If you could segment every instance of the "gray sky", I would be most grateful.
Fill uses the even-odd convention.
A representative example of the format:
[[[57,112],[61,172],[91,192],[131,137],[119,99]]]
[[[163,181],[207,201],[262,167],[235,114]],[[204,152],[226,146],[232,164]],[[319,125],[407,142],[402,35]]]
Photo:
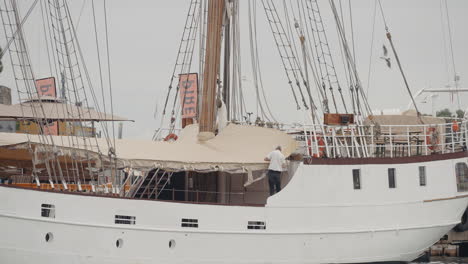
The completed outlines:
[[[188,7],[189,1],[113,0],[107,2],[108,7],[112,79],[115,113],[137,121],[124,125],[124,137],[149,139],[159,123],[152,117],[157,104],[160,112],[170,79]],[[382,0],[385,15],[413,93],[425,87],[440,88],[453,83],[453,69],[449,49],[445,12],[441,20],[441,0]],[[357,65],[364,88],[369,90],[369,101],[373,109],[405,109],[410,100],[395,63],[391,70],[386,67],[384,61],[379,58],[382,54],[382,44],[388,45],[380,12],[376,15],[371,76],[368,84],[368,74],[375,0],[351,0]],[[294,104],[261,4],[258,0],[257,16],[262,73],[270,104],[276,117],[285,122],[298,121]],[[456,69],[461,78],[460,87],[468,87],[468,35],[465,30],[468,25],[468,0],[447,0],[450,18]],[[75,23],[79,20],[78,34],[94,84],[97,88],[99,84],[96,50],[92,20],[91,0],[75,0],[71,5]],[[37,78],[50,76],[39,7],[25,25],[28,44]],[[243,74],[247,80],[244,84],[248,102],[253,102],[250,64],[246,10],[246,0],[241,0],[241,30]],[[335,62],[343,84],[342,63],[337,42],[337,34],[328,1],[319,0]],[[102,55],[105,51],[104,46],[102,0],[95,0]],[[438,96],[436,109],[448,107],[457,109],[457,98],[451,101],[448,94]],[[0,79],[0,83],[14,88],[11,72],[7,69]],[[424,113],[431,113],[431,104],[429,100],[418,105]],[[20,0],[23,15],[33,0]],[[467,108],[468,96],[460,98],[462,108]],[[0,45],[4,46],[5,42],[2,29],[0,36]],[[342,0],[344,10],[348,12],[348,1]],[[9,67],[8,60],[4,59],[5,66]],[[84,6],[81,17],[79,10]],[[253,104],[251,110],[255,112]]]

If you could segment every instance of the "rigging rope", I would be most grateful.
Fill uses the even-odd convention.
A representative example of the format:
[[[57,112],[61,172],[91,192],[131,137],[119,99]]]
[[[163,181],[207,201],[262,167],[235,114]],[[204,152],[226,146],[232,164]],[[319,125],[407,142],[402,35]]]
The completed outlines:
[[[311,30],[307,23],[303,22],[306,26],[306,40],[309,45],[305,45],[306,57],[307,62],[310,67],[317,90],[316,88],[319,100],[321,97],[321,104],[319,104],[323,113],[326,112],[324,108],[323,99],[324,97],[322,89],[320,89],[321,86],[317,71],[318,67],[315,60],[311,59],[314,55],[313,45],[311,43],[311,35],[314,35],[308,32]],[[295,14],[294,10],[294,6],[290,3],[291,7],[288,8],[285,0],[283,0],[284,11],[285,15],[285,19],[289,35],[289,41],[294,49],[295,54],[299,54],[299,53],[296,47],[296,39],[292,30],[291,24],[293,24],[296,30],[296,34],[299,40],[300,40],[302,34],[300,31],[299,20]],[[304,82],[308,89],[309,101],[313,101],[312,96],[309,92],[310,90],[310,82]],[[290,9],[294,20],[290,20],[289,12]],[[314,102],[314,111],[318,110],[316,105]],[[299,68],[302,73],[302,67],[299,63]],[[306,65],[303,66],[306,67]]]
[[[296,104],[298,111],[300,107],[293,84],[292,79],[293,77],[301,98],[301,101],[306,109],[310,109],[306,101],[300,84],[305,82],[303,78],[301,83],[299,79],[299,75],[302,76],[297,57],[293,50],[285,32],[283,25],[278,14],[275,6],[272,0],[261,0],[271,29],[274,37],[275,43],[279,52],[281,60],[287,76],[288,82],[291,88]]]
[[[359,116],[366,115],[370,115],[372,112],[365,94],[363,91],[362,86],[356,67],[356,65],[349,47],[345,34],[343,25],[338,13],[334,0],[329,0],[330,5],[335,19],[337,28],[338,36],[342,45],[343,50],[346,63],[349,69],[350,85],[350,89],[353,106],[354,113]],[[364,104],[365,109],[366,113],[361,113],[361,103]],[[363,98],[359,102],[359,96]],[[358,119],[358,123],[363,121]]]
[[[111,65],[110,58],[109,37],[107,10],[106,0],[103,1],[104,16],[105,30],[106,52],[107,58],[108,80],[109,88],[110,100],[111,116],[112,120],[114,120],[113,98],[112,85]],[[115,139],[116,141],[115,132],[115,122],[116,121],[112,121],[112,131],[113,139],[114,155],[116,152],[116,146]]]
[[[392,37],[389,31],[389,29],[386,21],[385,16],[382,5],[380,0],[378,0],[378,1],[380,8],[385,27],[387,39],[388,39],[395,57],[398,66],[406,87],[408,93],[412,101],[418,116],[421,123],[423,123],[423,121],[421,117],[421,113],[419,111],[415,100],[412,93],[405,75],[396,49],[392,40]]]
[[[440,5],[439,7],[440,9],[440,18],[442,34],[443,46],[444,55],[443,56],[446,70],[447,78],[447,85],[451,82],[451,78],[448,59],[447,50],[448,52],[446,36],[447,34],[445,30],[444,16],[443,0],[441,0],[439,1]]]
[[[319,65],[319,71],[322,81],[322,85],[325,89],[326,84],[330,87],[328,87],[336,113],[340,112],[335,98],[334,89],[336,87],[340,95],[344,111],[347,112],[347,108],[337,74],[330,48],[324,24],[317,0],[306,0],[306,8],[301,8],[308,11],[307,15],[312,29],[312,37],[314,41],[315,48],[317,55],[317,61]]]
[[[4,49],[0,49],[0,60],[9,49],[9,47],[11,44],[16,38],[18,33],[20,33],[20,31],[19,30],[23,28],[24,24],[27,20],[29,16],[32,12],[34,9],[38,1],[39,0],[35,0],[31,6],[28,10],[25,16],[18,25],[18,26],[17,30],[13,33],[12,37],[8,40],[7,39],[7,44],[2,48]],[[6,0],[5,0],[5,4],[6,4]],[[8,12],[8,10],[5,11]]]
[[[245,101],[243,93],[242,78],[241,48],[240,35],[241,37],[239,21],[240,21],[239,15],[239,11],[240,5],[239,1],[233,1],[233,24],[233,39],[233,57],[233,99],[234,105],[233,103],[232,111],[234,118],[233,120],[241,121],[243,116],[246,111]]]
[[[255,18],[254,27],[254,39],[255,59],[256,66],[259,84],[260,85],[256,85],[256,88],[260,87],[260,89],[264,104],[268,114],[270,117],[268,118],[265,112],[265,116],[269,122],[271,118],[274,122],[278,122],[277,121],[273,115],[267,100],[265,91],[263,83],[262,71],[261,70],[258,48],[257,27],[257,23]],[[253,14],[256,14],[256,9],[255,7],[255,13]],[[263,106],[262,107],[262,111],[264,111]],[[260,101],[261,105],[264,105],[261,103]]]
[[[375,31],[375,25],[377,9],[377,2],[374,2],[374,8],[372,21],[372,25],[371,42],[370,49],[369,66],[368,70],[367,87],[366,95],[369,96],[369,92],[371,77],[372,64],[373,52],[374,43]]]
[[[257,99],[256,101],[257,105],[257,117],[259,116],[258,109],[260,109],[261,115],[263,118],[270,122],[272,119],[274,122],[278,122],[274,117],[270,108],[267,100],[262,77],[259,58],[258,45],[257,31],[256,10],[255,1],[249,1],[248,13],[249,17],[249,28],[251,59],[252,68],[254,85]]]
[[[52,35],[51,26],[52,22],[49,22],[49,18],[47,10],[47,5],[45,1],[41,1],[41,12],[43,23],[44,32],[49,63],[50,72],[50,76],[62,76],[62,85],[61,90],[62,100],[65,100],[64,103],[66,103],[66,93],[64,82],[65,82],[63,74],[59,74],[58,69],[56,57],[56,53],[53,48],[54,45]],[[70,162],[68,156],[64,156],[64,161],[65,171],[67,178],[68,182],[70,182],[70,169],[68,166],[69,162],[75,165],[73,161]],[[66,109],[62,107],[62,112],[64,116],[69,112],[67,104]],[[68,145],[72,146],[71,139],[67,136]],[[61,141],[62,145],[65,145],[63,136],[60,141]],[[74,169],[73,171],[76,179],[76,172]],[[55,168],[53,165],[54,174],[56,174]],[[68,127],[66,134],[69,135]],[[53,67],[54,70],[52,70],[52,65]],[[50,60],[52,56],[52,61]]]
[[[307,40],[309,44],[311,51],[312,49],[312,45],[310,39],[314,40],[315,53],[318,59],[313,62],[317,62],[319,66],[315,65],[318,70],[319,75],[321,80],[317,80],[317,89],[322,98],[322,110],[325,114],[330,112],[329,103],[325,82],[326,77],[323,72],[325,70],[322,68],[323,64],[324,54],[320,54],[320,49],[317,48],[321,46],[321,42],[319,46],[317,43],[318,35],[312,34],[314,33],[319,34],[320,29],[319,29],[315,13],[316,10],[312,10],[312,17],[310,14],[306,14],[306,9],[308,13],[311,9],[307,4],[305,8],[302,2],[297,1],[297,6],[299,18],[295,17],[295,26],[298,36],[303,36],[304,35],[302,31],[301,24],[305,25],[306,29]],[[309,35],[309,26],[306,21],[305,17],[309,17],[310,22],[315,22],[310,25],[310,29],[313,33]],[[290,10],[294,10],[293,6]],[[314,51],[309,54],[314,54]],[[334,106],[336,111],[336,105],[334,105]],[[315,29],[313,26],[315,23]],[[299,19],[299,23],[297,19]],[[302,6],[299,5],[302,4]]]
[[[90,108],[89,102],[85,88],[81,71],[84,71],[90,92],[94,101],[94,105],[98,112],[99,119],[102,119],[102,115],[86,65],[81,47],[77,37],[76,29],[73,23],[68,5],[66,1],[63,1],[64,14],[56,17],[62,26],[64,18],[68,26],[66,32],[69,32],[68,41],[65,34],[63,43],[60,43],[59,39],[56,39],[57,43],[62,44],[65,48],[69,45],[71,45],[72,53],[68,52],[66,54],[62,53],[62,57],[64,55],[68,56],[67,65],[62,63],[63,66],[67,68],[71,75],[71,79],[66,78],[72,82],[72,88],[71,92],[73,92],[75,99],[75,103],[83,104],[84,103],[87,108]],[[109,152],[110,164],[112,165],[113,160],[111,156],[115,156],[115,151],[113,150],[109,135],[105,133],[106,129],[104,129],[105,137]],[[88,144],[91,146],[91,138],[84,137],[82,137],[86,153],[88,153]],[[94,137],[95,142],[100,159],[102,160],[102,154],[96,137]],[[78,110],[79,121],[82,127],[83,122],[82,117],[85,114]],[[78,92],[81,89],[83,98],[82,100]],[[78,72],[76,78],[74,78],[74,71]],[[91,167],[90,161],[88,157],[88,166]],[[103,165],[101,161],[101,167],[103,171],[104,169]],[[78,80],[79,82],[79,88],[76,87]],[[72,56],[74,62],[70,64]],[[55,8],[59,13],[60,9]],[[92,177],[92,172],[90,169],[90,174]],[[100,123],[104,128],[103,122]],[[70,92],[70,88],[66,90]],[[89,143],[85,143],[88,139]],[[81,164],[82,170],[84,166]],[[88,154],[86,154],[87,158]]]
[[[190,3],[189,9],[187,14],[181,41],[180,41],[175,65],[174,65],[168,88],[168,90],[165,101],[162,114],[164,118],[167,108],[168,101],[174,84],[174,80],[179,77],[175,75],[177,74],[178,69],[183,67],[187,63],[185,59],[187,55],[191,41],[193,26],[194,19],[197,8],[200,2],[196,0],[192,0]],[[175,104],[174,102],[172,113],[174,113],[174,108]],[[183,60],[180,63],[181,56],[183,56]],[[181,69],[180,73],[184,70]],[[177,96],[175,94],[175,99]],[[182,50],[185,48],[185,51]]]
[[[9,43],[13,45],[13,48],[9,48],[10,60],[20,103],[22,115],[24,116],[24,111],[25,105],[21,94],[27,94],[29,101],[33,100],[33,94],[36,90],[35,79],[27,46],[24,39],[22,26],[25,19],[21,21],[16,1],[10,1],[9,5],[6,0],[4,2],[4,8],[0,7],[0,13],[6,38]],[[33,118],[41,131],[45,131],[45,127],[48,122],[44,117],[46,116],[44,108],[41,102],[41,97],[38,93],[39,103],[39,110],[35,107],[31,107],[33,114]],[[53,138],[40,132],[38,139],[42,145],[41,152],[55,153],[55,144]],[[32,176],[39,187],[40,184],[38,176],[39,171],[36,166],[38,148],[33,149],[29,133],[27,133],[28,144],[28,148],[33,158],[32,166],[33,166]],[[52,162],[51,159],[41,159],[46,167],[49,177],[50,182],[53,183],[52,178],[52,172],[50,171],[49,162]],[[62,173],[60,178],[66,189],[66,184]],[[54,155],[55,159],[58,156]]]
[[[447,19],[447,23],[449,39],[450,52],[451,56],[452,65],[454,73],[454,82],[456,91],[458,91],[458,76],[456,67],[455,62],[454,52],[453,43],[452,33],[451,28],[450,18],[449,13],[447,0],[444,0],[445,6],[446,15]],[[457,93],[457,97],[458,109],[461,109],[460,98],[459,93]]]
[[[75,63],[77,59],[74,46],[73,36],[71,35],[67,37],[67,33],[71,27],[68,19],[69,15],[67,11],[67,3],[65,0],[60,4],[59,0],[55,0],[55,5],[56,19],[58,24],[57,31],[58,37],[56,40],[61,44],[63,61],[61,61],[64,72],[68,71],[72,85],[75,102],[82,103],[81,97],[78,90],[84,92],[84,88],[79,67]],[[83,179],[85,180],[82,161],[78,163],[75,151],[72,155],[72,159],[75,163],[78,180],[78,184],[80,184],[80,178],[79,168],[82,168]],[[81,109],[77,108],[79,124],[82,129],[83,127],[83,113]],[[83,140],[85,151],[88,152],[88,144],[83,133]],[[76,146],[79,146],[78,138],[71,137],[75,140]],[[62,38],[62,42],[60,43],[60,38]]]
[[[80,23],[83,12],[86,4],[86,0],[83,0],[82,7],[81,5],[80,11],[78,17],[76,21],[77,21],[76,24],[76,30],[78,30]]]
[[[53,76],[52,64],[49,46],[49,41],[47,36],[46,21],[45,22],[46,16],[45,18],[44,12],[43,1],[41,1],[40,4],[41,12],[41,16],[45,38],[46,47],[48,62],[50,72],[50,76]]]
[[[100,51],[99,38],[98,34],[96,17],[95,6],[94,0],[91,1],[91,2],[93,21],[93,25],[95,40],[96,49],[98,66],[100,85],[101,95],[102,99],[103,109],[106,114],[106,104],[105,97],[106,99],[104,88],[104,84],[102,67]],[[106,128],[106,133],[109,134],[108,128],[106,125],[105,130]]]
[[[350,19],[350,23],[351,35],[353,50],[353,60],[356,61],[355,46],[354,30],[353,21],[352,11],[351,0],[348,0],[349,11]]]

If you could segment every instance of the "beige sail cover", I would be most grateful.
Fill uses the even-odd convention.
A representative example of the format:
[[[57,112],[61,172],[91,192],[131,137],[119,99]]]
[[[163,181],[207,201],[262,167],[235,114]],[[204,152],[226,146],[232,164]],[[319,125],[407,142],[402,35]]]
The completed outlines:
[[[205,142],[197,141],[198,125],[188,126],[182,131],[178,140],[173,142],[138,140],[116,140],[116,151],[121,166],[130,166],[140,168],[160,167],[168,170],[215,171],[237,172],[246,171],[262,170],[267,168],[268,163],[264,161],[264,157],[277,146],[281,146],[284,154],[288,156],[296,150],[296,141],[289,135],[279,130],[260,127],[230,124],[214,138]],[[0,146],[12,148],[27,148],[27,134],[0,133]],[[59,147],[65,155],[84,153],[85,146],[70,146],[66,136],[53,136],[55,144]],[[97,139],[97,143],[93,138],[94,146],[89,146],[89,140],[87,148],[91,148],[94,153],[108,153],[108,147],[105,139]],[[30,134],[31,143],[40,145],[39,136]]]

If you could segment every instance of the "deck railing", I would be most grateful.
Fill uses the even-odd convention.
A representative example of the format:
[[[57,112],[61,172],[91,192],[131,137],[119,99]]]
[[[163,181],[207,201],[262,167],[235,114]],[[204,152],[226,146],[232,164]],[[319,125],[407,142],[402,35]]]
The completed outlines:
[[[405,157],[425,155],[452,153],[466,150],[468,138],[468,120],[457,120],[449,123],[431,124],[395,125],[381,125],[377,124],[336,126],[320,124],[314,125],[297,125],[293,127],[282,125],[282,130],[290,134],[296,139],[299,144],[299,152],[306,157],[353,158],[396,157]],[[154,139],[161,140],[170,133],[179,134],[181,129],[160,129]]]
[[[413,156],[450,153],[466,151],[468,134],[468,120],[439,124],[397,125],[379,125],[375,124],[365,125],[332,126],[322,125],[313,125],[304,127],[295,131],[290,129],[289,133],[295,137],[299,144],[300,151],[305,157],[330,158],[363,158],[386,157],[408,157]]]

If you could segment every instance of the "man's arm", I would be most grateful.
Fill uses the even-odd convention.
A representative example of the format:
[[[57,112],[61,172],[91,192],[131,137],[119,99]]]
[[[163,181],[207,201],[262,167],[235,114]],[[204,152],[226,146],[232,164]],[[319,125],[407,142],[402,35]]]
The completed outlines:
[[[289,166],[286,165],[288,165],[286,160],[283,160],[282,163],[282,168],[285,169]]]
[[[271,161],[271,151],[264,159],[264,161]]]

